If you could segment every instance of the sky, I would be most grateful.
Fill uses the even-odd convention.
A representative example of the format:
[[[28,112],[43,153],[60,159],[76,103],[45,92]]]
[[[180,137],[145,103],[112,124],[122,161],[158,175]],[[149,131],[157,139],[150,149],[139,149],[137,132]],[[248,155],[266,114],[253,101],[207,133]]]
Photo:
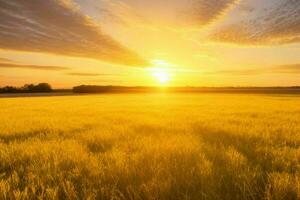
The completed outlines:
[[[300,0],[157,0],[13,0],[0,0],[0,86],[10,85],[21,86],[27,83],[49,82],[54,88],[68,88],[78,85],[115,85],[140,86],[295,86],[300,84]]]

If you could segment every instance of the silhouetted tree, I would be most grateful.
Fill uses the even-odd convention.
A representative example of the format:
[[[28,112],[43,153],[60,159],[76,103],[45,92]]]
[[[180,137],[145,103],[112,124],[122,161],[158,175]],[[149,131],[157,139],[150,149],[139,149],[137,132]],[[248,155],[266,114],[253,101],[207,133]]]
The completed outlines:
[[[52,90],[51,86],[47,83],[39,83],[38,85],[34,86],[33,91],[34,92],[51,92]]]
[[[25,91],[28,91],[29,92],[34,90],[35,85],[33,84],[26,84],[21,88]]]
[[[0,93],[13,93],[18,91],[19,90],[15,87],[9,86],[5,86],[7,87],[0,88]]]
[[[32,84],[26,84],[22,87],[19,88],[11,86],[6,86],[2,88],[0,88],[0,93],[28,93],[45,92],[52,92],[52,90],[51,86],[47,83],[40,83],[36,85]]]

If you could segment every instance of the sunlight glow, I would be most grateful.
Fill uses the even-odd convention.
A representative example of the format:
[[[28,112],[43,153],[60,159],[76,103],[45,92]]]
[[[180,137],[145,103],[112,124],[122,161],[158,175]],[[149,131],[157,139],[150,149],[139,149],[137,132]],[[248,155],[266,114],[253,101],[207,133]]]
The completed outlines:
[[[169,75],[166,73],[162,71],[160,72],[158,72],[154,73],[154,75],[160,83],[167,83],[170,79]]]
[[[154,66],[161,67],[169,67],[173,66],[173,65],[169,63],[164,60],[162,60],[156,59],[158,60],[153,60],[152,63]]]
[[[165,85],[170,82],[171,78],[171,74],[170,67],[174,66],[173,65],[164,60],[152,60],[153,67],[149,69],[151,74],[156,80],[160,85]]]
[[[158,84],[167,84],[170,80],[171,78],[169,73],[167,69],[163,68],[152,68],[151,71],[152,76],[160,83]]]

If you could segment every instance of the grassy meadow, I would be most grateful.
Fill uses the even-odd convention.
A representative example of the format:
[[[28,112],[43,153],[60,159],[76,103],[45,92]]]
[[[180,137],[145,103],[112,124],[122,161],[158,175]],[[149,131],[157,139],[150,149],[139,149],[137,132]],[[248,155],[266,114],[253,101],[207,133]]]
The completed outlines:
[[[158,199],[169,200],[235,200],[239,199],[252,200],[285,200],[300,199],[300,96],[233,94],[108,94],[102,95],[39,97],[0,98],[0,199],[51,199],[154,200]]]

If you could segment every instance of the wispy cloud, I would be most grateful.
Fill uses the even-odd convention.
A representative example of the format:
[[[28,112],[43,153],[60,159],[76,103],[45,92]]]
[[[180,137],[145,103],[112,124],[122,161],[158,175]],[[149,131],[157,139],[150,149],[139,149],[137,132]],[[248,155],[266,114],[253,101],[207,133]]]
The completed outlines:
[[[271,74],[291,74],[300,73],[300,64],[288,64],[284,65],[277,65],[269,67],[258,68],[254,69],[247,69],[229,70],[225,70],[212,72],[208,72],[207,74],[212,75],[222,75],[241,76],[250,76],[254,75]]]
[[[202,27],[213,22],[223,15],[239,1],[240,0],[168,0],[153,0],[149,1],[137,0],[110,1],[106,0],[100,0],[96,5],[102,9],[102,16],[104,15],[111,20],[121,22],[127,24],[128,22],[141,23],[144,25],[155,26],[163,25],[169,27],[175,26],[178,29],[184,28],[188,26],[193,26]],[[84,4],[83,0],[77,0],[79,3]],[[87,0],[90,2],[95,2],[95,0]],[[91,4],[95,8],[95,3]]]
[[[76,72],[72,72],[74,73],[66,73],[67,75],[76,76],[85,76],[89,77],[102,76],[108,76],[111,74],[105,74],[91,73]]]
[[[8,63],[12,62],[12,60],[5,58],[1,58],[0,56],[0,62]]]
[[[141,66],[147,65],[147,62],[134,52],[123,46],[121,44],[102,32],[96,23],[89,17],[81,13],[76,4],[69,0],[45,0],[41,1],[33,0],[0,0],[0,48],[7,49],[27,51],[43,52],[66,55],[92,58],[124,65]]]
[[[40,70],[44,70],[55,71],[66,70],[70,68],[59,66],[51,66],[35,65],[28,65],[16,64],[4,63],[0,63],[0,68],[14,68],[27,69]]]
[[[225,70],[212,72],[208,72],[209,75],[226,75],[237,76],[241,76],[258,75],[264,73],[264,71],[260,69],[249,69],[245,70]]]
[[[192,15],[193,21],[199,25],[203,25],[209,24],[211,23],[220,17],[227,13],[228,10],[234,6],[240,1],[238,0],[192,0],[192,4],[191,12],[188,12],[191,17]]]
[[[273,68],[275,72],[280,73],[292,73],[290,74],[300,73],[300,63],[298,64],[294,64],[284,65],[280,65]]]
[[[222,27],[218,29],[212,34],[211,39],[217,41],[251,45],[279,45],[283,44],[296,43],[300,42],[300,1],[294,0],[265,0],[260,3],[261,7],[256,7],[252,12],[248,12],[246,16],[242,19],[237,22]]]

